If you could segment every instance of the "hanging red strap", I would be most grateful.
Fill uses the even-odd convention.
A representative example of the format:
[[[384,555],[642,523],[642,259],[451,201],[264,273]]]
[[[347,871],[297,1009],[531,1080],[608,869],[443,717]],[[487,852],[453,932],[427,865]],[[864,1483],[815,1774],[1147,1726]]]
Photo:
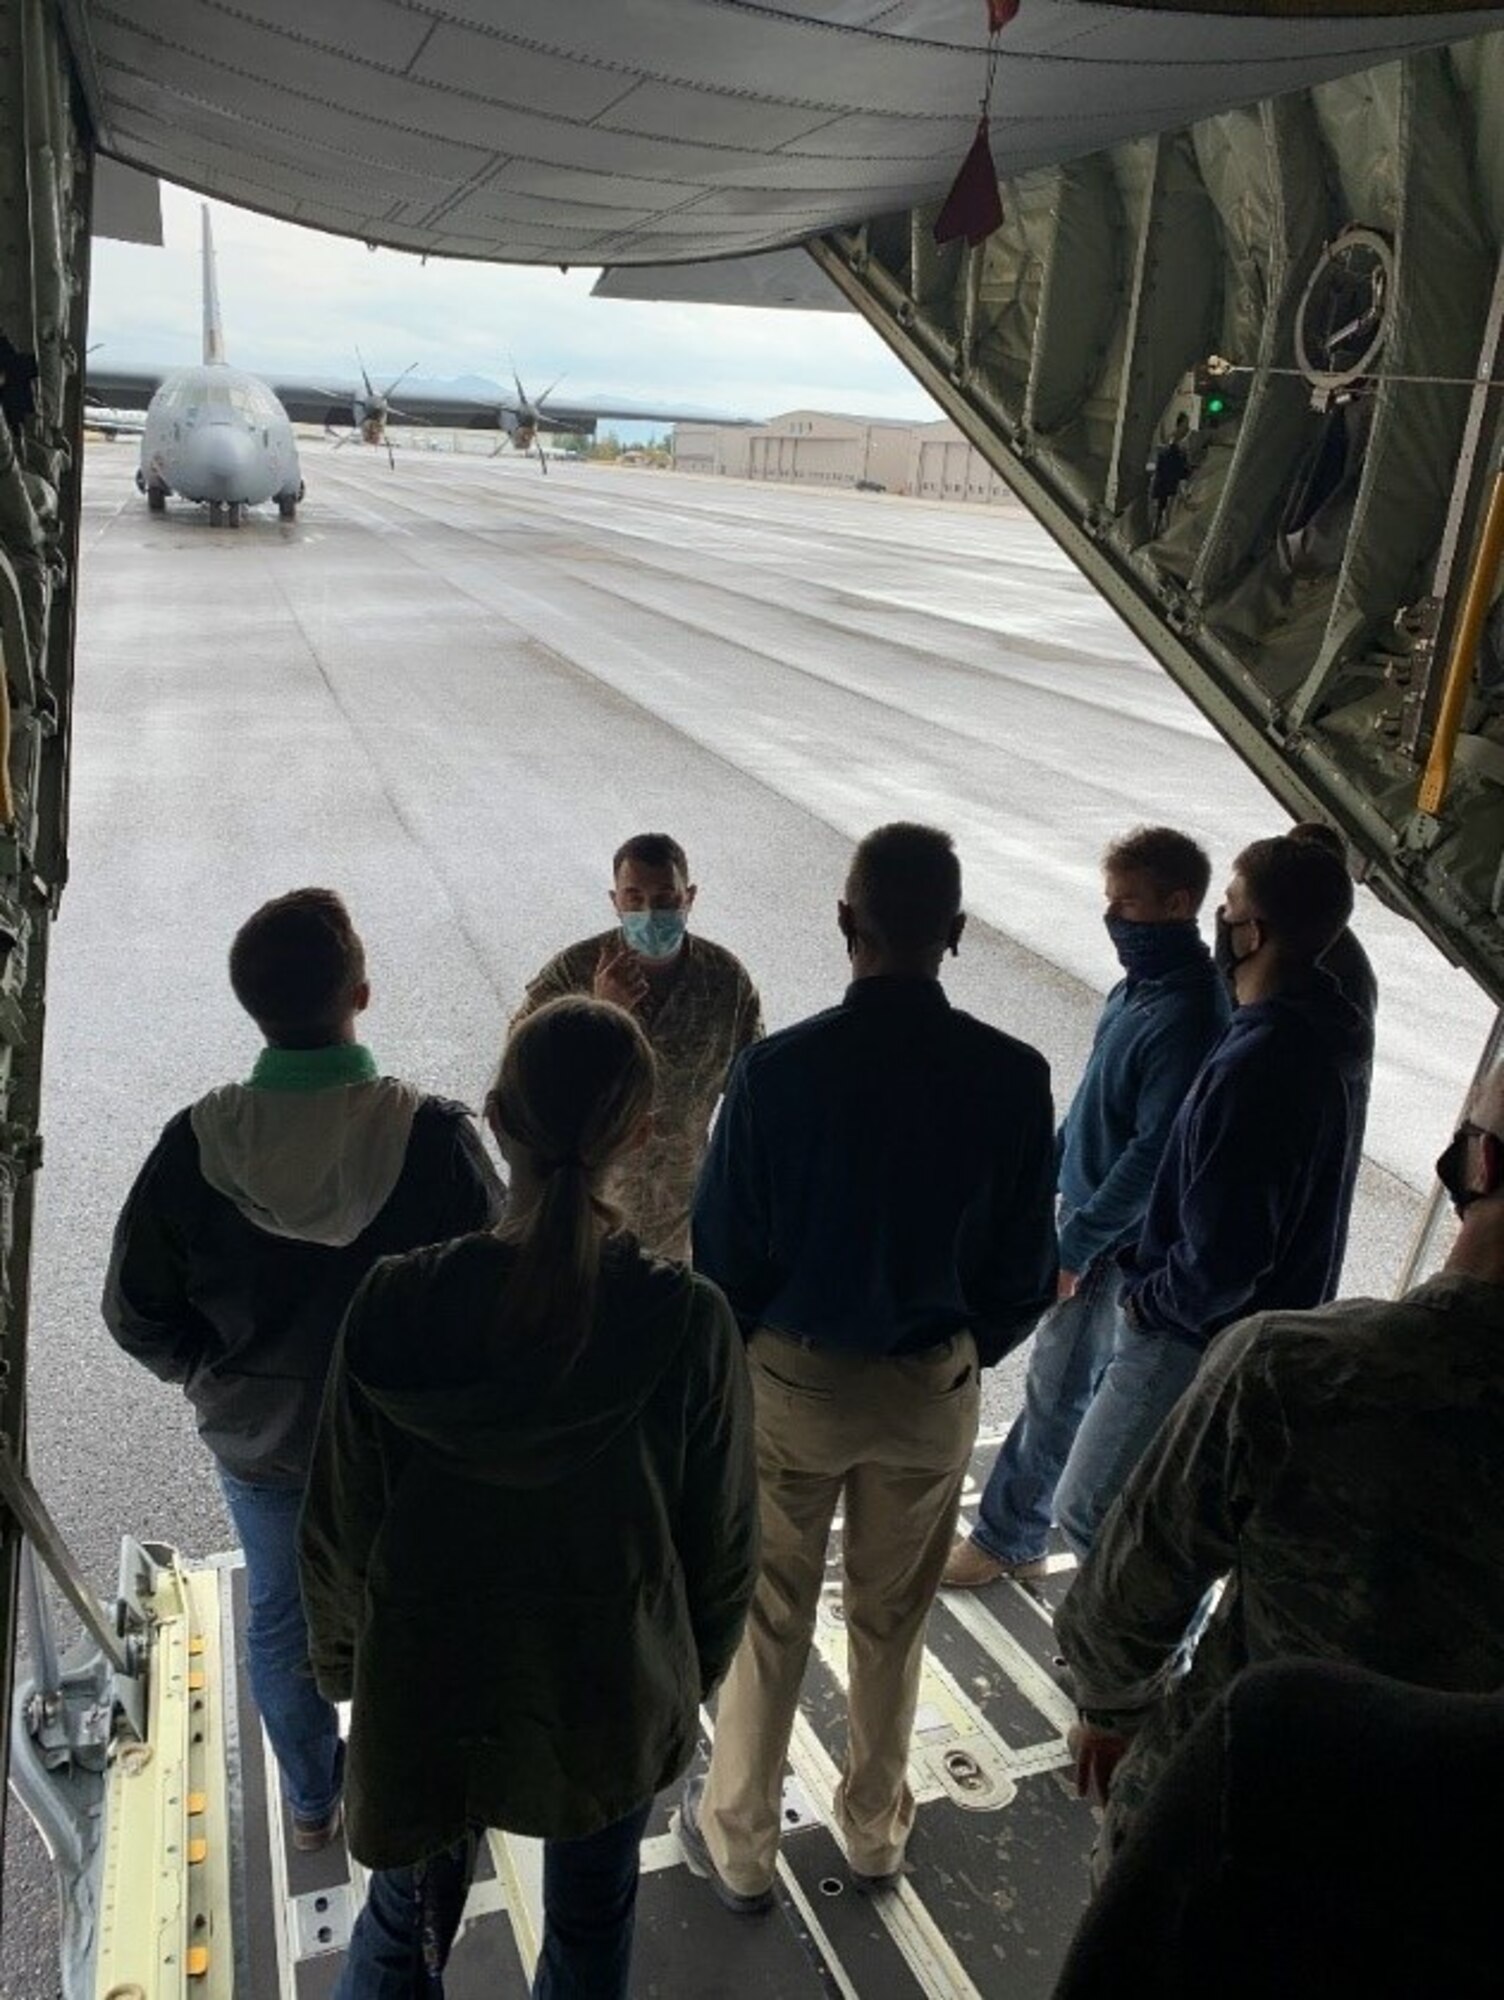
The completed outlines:
[[[932,228],[935,241],[940,246],[963,236],[972,247],[984,241],[1004,220],[997,171],[991,153],[988,118],[981,117],[975,138]]]
[[[989,115],[998,59],[997,35],[1017,17],[1022,0],[987,0],[989,32],[985,86],[977,134],[935,221],[933,235],[940,246],[963,236],[973,248],[986,239],[1004,220],[996,168],[990,145]]]

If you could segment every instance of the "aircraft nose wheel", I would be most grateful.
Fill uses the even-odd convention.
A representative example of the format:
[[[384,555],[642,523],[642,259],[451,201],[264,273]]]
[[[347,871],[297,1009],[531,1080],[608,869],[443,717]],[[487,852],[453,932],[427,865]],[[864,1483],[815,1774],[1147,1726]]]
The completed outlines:
[[[222,502],[209,502],[209,524],[211,528],[217,529],[223,527],[225,523],[225,508]]]
[[[243,524],[244,516],[244,508],[243,503],[230,503],[227,510],[228,524],[231,528],[239,529]]]
[[[280,518],[285,521],[291,521],[295,519],[299,495],[284,493],[278,497],[278,509]]]

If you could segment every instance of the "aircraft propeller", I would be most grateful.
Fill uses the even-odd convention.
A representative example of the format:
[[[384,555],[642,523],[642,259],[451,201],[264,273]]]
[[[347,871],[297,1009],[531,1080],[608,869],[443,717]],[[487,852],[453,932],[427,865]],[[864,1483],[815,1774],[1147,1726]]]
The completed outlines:
[[[515,450],[519,444],[524,456],[531,452],[543,420],[543,410],[548,398],[565,378],[562,373],[534,401],[528,397],[516,367],[515,360],[511,360],[511,368],[517,399],[515,409],[516,423],[509,435],[500,442],[491,456],[498,456],[509,441]],[[538,458],[541,471],[546,475],[548,470],[547,459],[543,446],[538,444]]]
[[[409,422],[418,422],[422,419],[397,407],[390,400],[403,381],[413,374],[419,364],[414,362],[380,391],[375,388],[358,345],[355,350],[365,394],[352,396],[352,410],[356,418],[355,427],[336,442],[335,449],[356,440],[385,446],[391,470],[396,471],[395,453],[387,431],[387,420],[393,416]]]

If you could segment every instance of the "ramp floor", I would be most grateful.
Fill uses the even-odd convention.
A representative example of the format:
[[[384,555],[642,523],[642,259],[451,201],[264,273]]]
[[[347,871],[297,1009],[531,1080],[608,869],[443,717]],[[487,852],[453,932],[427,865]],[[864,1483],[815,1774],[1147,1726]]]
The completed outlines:
[[[845,1639],[839,1611],[839,1522],[791,1755],[776,1911],[761,1920],[731,1916],[685,1868],[668,1821],[674,1798],[658,1801],[644,1844],[632,1993],[646,2000],[720,2000],[720,1996],[841,1996],[846,2000],[1047,2000],[1085,1897],[1093,1816],[1073,1797],[1062,1736],[1074,1712],[1054,1677],[1050,1606],[1069,1579],[1070,1557],[1060,1554],[1037,1589],[1002,1581],[979,1593],[942,1593],[932,1616],[909,1774],[919,1807],[903,1886],[872,1896],[854,1888],[832,1827],[831,1804],[844,1742]],[[327,2000],[366,1882],[340,1842],[316,1856],[296,1853],[244,1669],[245,1571],[232,1559],[221,1572],[233,1829],[236,1992],[247,2000]],[[449,2000],[526,2000],[541,1927],[541,1844],[495,1832],[486,1844],[446,1981]],[[967,1497],[972,1503],[995,1441],[979,1446]]]

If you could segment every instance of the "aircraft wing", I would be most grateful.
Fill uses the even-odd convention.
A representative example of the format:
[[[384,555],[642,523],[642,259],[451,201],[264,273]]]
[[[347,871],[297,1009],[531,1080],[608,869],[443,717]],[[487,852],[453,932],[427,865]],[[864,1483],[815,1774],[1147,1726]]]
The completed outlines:
[[[439,428],[498,430],[510,429],[518,411],[516,398],[499,387],[478,382],[463,387],[405,381],[397,391],[397,407],[388,414],[390,423],[415,422]],[[590,435],[600,420],[652,423],[694,422],[742,423],[750,420],[742,415],[689,404],[680,406],[635,402],[630,398],[570,401],[548,398],[539,428],[554,433]],[[355,384],[335,378],[287,377],[261,374],[293,422],[347,429],[356,425]],[[144,409],[171,368],[144,369],[88,367],[87,390],[94,402],[115,409]]]
[[[517,399],[497,386],[488,390],[483,384],[460,387],[404,381],[396,392],[396,407],[389,412],[389,423],[415,422],[437,428],[499,430],[511,428],[518,411]],[[706,421],[736,423],[749,421],[741,415],[689,405],[680,407],[634,402],[629,398],[568,402],[549,396],[538,429],[561,434],[591,434],[600,420],[655,423]],[[286,379],[273,375],[266,378],[293,421],[350,428],[358,421],[352,385],[314,378]]]
[[[86,393],[92,404],[116,410],[145,410],[159,386],[173,368],[143,369],[97,367],[90,363],[86,377]]]

